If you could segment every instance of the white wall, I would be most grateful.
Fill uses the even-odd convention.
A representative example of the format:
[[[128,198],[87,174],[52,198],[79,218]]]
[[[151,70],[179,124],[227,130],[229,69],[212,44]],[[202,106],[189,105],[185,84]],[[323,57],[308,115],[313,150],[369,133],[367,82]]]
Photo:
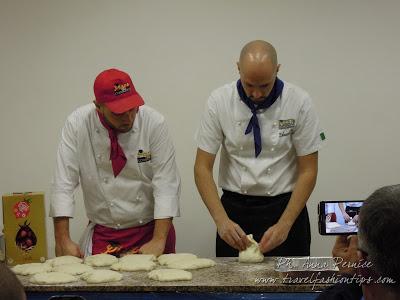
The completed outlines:
[[[303,1],[276,0],[266,1],[164,1],[0,0],[0,136],[1,140],[0,165],[0,194],[17,191],[44,191],[48,193],[61,128],[68,114],[77,107],[93,100],[92,84],[95,76],[104,69],[116,66],[130,73],[137,88],[148,104],[165,114],[176,148],[178,165],[183,179],[182,217],[176,220],[178,239],[177,250],[194,252],[204,256],[214,256],[215,227],[195,188],[192,172],[196,146],[193,137],[207,97],[214,88],[238,78],[235,64],[241,47],[252,39],[266,39],[277,47],[281,68],[280,77],[304,88],[312,95],[327,135],[327,144],[320,154],[320,168],[317,186],[308,203],[312,224],[312,255],[329,255],[333,239],[318,236],[316,220],[317,202],[321,200],[363,198],[379,186],[398,183],[400,170],[398,116],[400,109],[398,90],[400,75],[400,22],[398,17],[400,2],[395,0]],[[72,237],[77,240],[86,222],[81,196],[78,192],[76,216],[72,224]],[[52,254],[54,245],[51,219],[47,222],[49,248]]]

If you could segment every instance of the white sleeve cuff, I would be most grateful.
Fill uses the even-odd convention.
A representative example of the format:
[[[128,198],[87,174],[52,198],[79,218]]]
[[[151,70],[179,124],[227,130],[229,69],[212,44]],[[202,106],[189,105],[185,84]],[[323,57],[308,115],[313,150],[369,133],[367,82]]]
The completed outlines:
[[[70,197],[68,193],[61,192],[55,193],[54,193],[51,198],[49,217],[70,217],[72,218],[74,214],[74,208],[75,200]]]
[[[168,197],[165,196],[161,197],[156,197],[155,201],[154,212],[154,219],[160,219],[172,217],[179,217],[180,215],[179,203],[179,199],[177,196],[173,197]]]

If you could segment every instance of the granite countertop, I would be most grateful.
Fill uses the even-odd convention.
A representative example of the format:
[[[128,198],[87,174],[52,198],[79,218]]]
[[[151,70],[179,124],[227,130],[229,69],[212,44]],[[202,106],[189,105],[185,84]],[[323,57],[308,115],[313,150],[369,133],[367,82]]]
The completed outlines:
[[[29,283],[30,276],[18,276],[26,291],[33,292],[55,292],[76,291],[99,292],[205,292],[249,292],[254,293],[277,292],[313,292],[320,291],[326,288],[330,284],[316,284],[316,278],[327,277],[327,274],[315,272],[302,273],[301,276],[307,276],[311,280],[305,283],[303,278],[302,283],[294,282],[296,279],[293,274],[289,274],[292,284],[288,283],[288,278],[286,277],[286,283],[282,282],[288,274],[274,271],[275,263],[275,258],[265,258],[264,262],[255,264],[245,263],[239,263],[236,258],[213,258],[218,264],[214,267],[196,270],[190,270],[193,275],[193,279],[189,281],[161,282],[148,279],[146,271],[134,272],[121,272],[124,278],[119,282],[95,284],[88,284],[82,280],[72,283],[56,285],[40,285]],[[158,268],[164,268],[159,265]]]

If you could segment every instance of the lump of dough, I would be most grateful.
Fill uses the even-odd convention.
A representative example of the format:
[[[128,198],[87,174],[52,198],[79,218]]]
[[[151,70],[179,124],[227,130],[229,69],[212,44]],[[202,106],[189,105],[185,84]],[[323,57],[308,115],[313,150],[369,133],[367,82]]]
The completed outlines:
[[[79,275],[90,271],[94,269],[92,267],[85,264],[77,263],[73,263],[75,264],[70,264],[60,265],[53,268],[53,271],[56,272],[66,273],[72,275]]]
[[[191,270],[204,268],[211,267],[215,266],[216,264],[213,260],[204,258],[186,258],[179,260],[175,260],[166,264],[167,267],[173,269]]]
[[[123,277],[124,276],[120,273],[110,270],[95,270],[82,274],[80,277],[88,283],[104,283],[120,281]]]
[[[245,250],[239,252],[239,262],[250,263],[258,263],[263,261],[264,260],[264,256],[261,252],[259,248],[258,244],[253,238],[253,234],[246,235],[252,244]]]
[[[52,259],[47,260],[46,263],[48,263],[54,267],[59,265],[77,263],[82,263],[83,261],[82,259],[74,256],[60,256]]]
[[[22,264],[14,266],[12,269],[13,272],[19,275],[33,275],[39,273],[49,272],[52,270],[52,266],[50,264],[44,263],[29,263],[27,264]]]
[[[135,262],[140,261],[156,261],[156,257],[154,255],[150,254],[130,254],[124,256],[119,259],[119,262],[124,263],[131,262],[131,261]]]
[[[32,283],[37,284],[60,284],[73,282],[78,281],[78,278],[72,275],[64,273],[56,272],[49,272],[47,273],[39,273],[32,276],[29,281]]]
[[[110,266],[113,264],[118,262],[118,258],[112,255],[108,254],[98,254],[90,256],[89,256],[85,258],[84,263],[90,266],[99,267]]]
[[[193,254],[187,253],[173,253],[169,254],[165,254],[161,255],[158,257],[158,261],[160,265],[166,265],[176,260],[179,260],[191,258],[197,258],[197,256]]]
[[[134,271],[149,271],[155,268],[157,264],[151,261],[130,261],[132,262],[125,263],[119,262],[117,263],[112,265],[111,268],[112,270],[121,271],[125,271],[129,272]]]
[[[162,281],[175,281],[192,280],[192,275],[190,272],[182,270],[174,269],[158,269],[152,271],[148,274],[148,278],[155,280]]]
[[[118,271],[149,271],[155,268],[157,264],[152,260],[155,260],[155,255],[150,255],[135,254],[131,255],[127,255],[121,258],[120,258],[119,262],[116,263],[111,266],[111,269]]]

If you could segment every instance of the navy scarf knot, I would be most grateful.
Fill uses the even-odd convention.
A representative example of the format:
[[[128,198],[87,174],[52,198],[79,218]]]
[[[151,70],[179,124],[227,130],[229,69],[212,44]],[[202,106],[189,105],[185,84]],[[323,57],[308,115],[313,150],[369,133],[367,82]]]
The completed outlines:
[[[262,102],[256,103],[249,98],[246,94],[240,80],[237,81],[237,88],[239,95],[241,99],[252,112],[252,116],[246,129],[245,133],[246,135],[253,131],[254,140],[255,148],[255,158],[260,154],[262,149],[261,134],[259,123],[257,116],[257,111],[262,109],[266,109],[270,107],[279,97],[282,93],[284,85],[283,81],[278,78],[276,78],[274,85],[269,95]]]

